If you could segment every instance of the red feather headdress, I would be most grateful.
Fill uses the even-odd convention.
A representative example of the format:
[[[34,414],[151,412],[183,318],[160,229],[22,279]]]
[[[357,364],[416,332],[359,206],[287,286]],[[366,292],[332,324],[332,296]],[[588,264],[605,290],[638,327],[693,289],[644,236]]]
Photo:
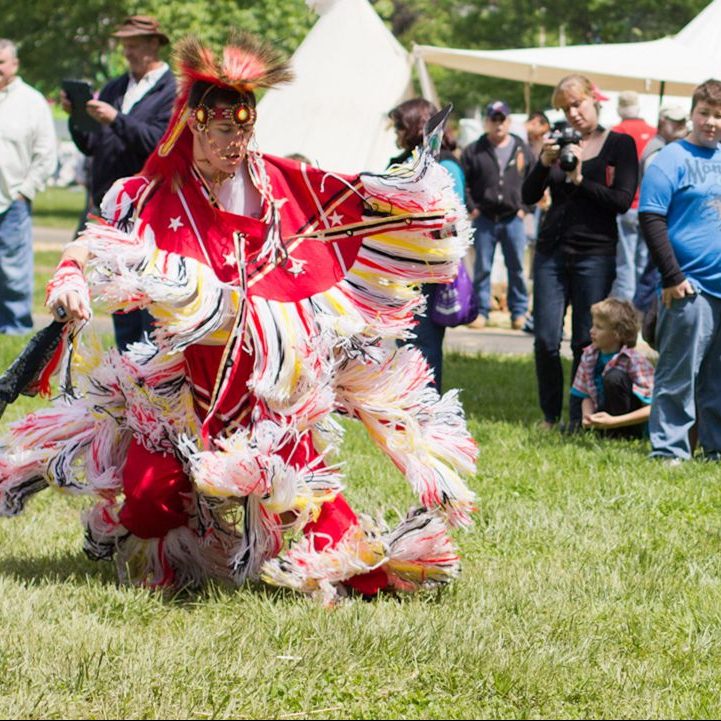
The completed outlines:
[[[223,51],[221,58],[217,58],[211,50],[203,45],[197,38],[191,36],[179,42],[174,51],[174,55],[181,79],[181,94],[188,94],[193,82],[202,81],[234,89],[239,92],[252,92],[257,88],[269,88],[279,83],[292,81],[293,75],[288,64],[275,50],[253,35],[232,30]]]
[[[142,172],[147,177],[175,177],[190,156],[191,138],[187,123],[189,112],[187,104],[192,86],[197,82],[205,82],[221,87],[229,88],[241,93],[252,93],[258,88],[269,88],[280,83],[290,82],[293,78],[293,73],[287,61],[282,58],[278,52],[257,37],[247,33],[231,30],[221,57],[218,57],[196,37],[190,36],[180,41],[176,46],[173,54],[179,77],[179,93],[169,125],[157,148],[147,160]]]

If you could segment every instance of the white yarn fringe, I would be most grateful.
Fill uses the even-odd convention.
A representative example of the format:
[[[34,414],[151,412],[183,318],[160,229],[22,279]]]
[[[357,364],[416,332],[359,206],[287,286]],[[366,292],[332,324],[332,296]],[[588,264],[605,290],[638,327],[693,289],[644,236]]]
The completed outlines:
[[[390,586],[401,591],[412,591],[431,588],[448,582],[460,573],[460,562],[444,522],[437,513],[425,510],[415,510],[394,529],[383,534],[365,517],[361,517],[359,525],[353,525],[335,545],[330,544],[318,552],[314,547],[316,537],[311,535],[294,543],[288,551],[265,563],[262,569],[262,579],[268,583],[311,595],[327,605],[335,604],[343,582],[353,577],[381,568],[385,571]]]
[[[450,525],[469,525],[475,497],[461,477],[474,475],[477,448],[466,426],[457,391],[450,391],[441,398],[430,384],[430,371],[419,350],[407,346],[394,350],[386,350],[386,358],[382,364],[363,363],[354,359],[340,368],[336,377],[336,387],[339,401],[346,412],[362,421],[376,444],[385,451],[409,481],[423,506],[444,508]]]

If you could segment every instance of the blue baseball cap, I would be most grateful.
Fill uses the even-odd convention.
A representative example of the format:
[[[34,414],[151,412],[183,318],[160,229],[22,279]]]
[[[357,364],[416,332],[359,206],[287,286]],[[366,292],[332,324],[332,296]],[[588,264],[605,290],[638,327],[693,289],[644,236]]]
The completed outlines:
[[[486,105],[486,117],[491,118],[496,115],[502,115],[506,117],[510,115],[510,109],[508,105],[504,102],[500,100],[496,100]]]

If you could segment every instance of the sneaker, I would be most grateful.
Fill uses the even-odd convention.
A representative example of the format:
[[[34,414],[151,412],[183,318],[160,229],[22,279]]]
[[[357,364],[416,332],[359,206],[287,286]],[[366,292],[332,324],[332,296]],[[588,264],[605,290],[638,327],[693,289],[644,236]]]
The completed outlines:
[[[487,318],[479,314],[476,319],[467,325],[468,328],[475,329],[482,329],[486,327],[487,322]]]
[[[655,455],[652,453],[648,458],[659,461],[663,466],[671,468],[675,468],[680,466],[686,461],[682,458],[673,456],[663,455]]]
[[[531,335],[534,335],[534,319],[532,315],[527,317],[523,326],[521,329],[522,331]]]

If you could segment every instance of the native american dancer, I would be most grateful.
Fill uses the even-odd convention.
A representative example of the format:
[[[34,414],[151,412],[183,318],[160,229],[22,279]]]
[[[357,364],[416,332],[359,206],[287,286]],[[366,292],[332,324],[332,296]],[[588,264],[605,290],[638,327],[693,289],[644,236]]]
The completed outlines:
[[[410,337],[413,314],[420,310],[419,284],[451,281],[468,244],[469,228],[448,176],[425,148],[414,162],[381,175],[342,176],[248,149],[256,116],[254,89],[291,80],[289,68],[256,39],[236,33],[218,60],[194,38],[181,42],[176,51],[182,86],[170,127],[140,176],[119,181],[106,196],[99,219],[67,250],[48,288],[48,305],[71,338],[90,317],[91,298],[113,312],[148,307],[156,322],[150,341],[133,345],[127,353],[94,351],[82,345],[71,355],[63,344],[43,373],[58,365],[65,381],[53,405],[13,424],[0,449],[0,513],[19,514],[29,496],[49,486],[97,499],[84,516],[86,553],[96,559],[115,559],[121,581],[174,588],[197,585],[207,578],[254,579],[316,595],[328,603],[350,589],[370,596],[382,589],[411,590],[443,584],[458,574],[459,560],[447,529],[469,524],[475,498],[462,479],[473,476],[477,452],[455,390],[439,397],[420,352],[395,342]],[[344,498],[337,454],[342,435],[338,414],[363,422],[371,437],[407,478],[421,503],[395,529],[382,528],[352,510]]]

